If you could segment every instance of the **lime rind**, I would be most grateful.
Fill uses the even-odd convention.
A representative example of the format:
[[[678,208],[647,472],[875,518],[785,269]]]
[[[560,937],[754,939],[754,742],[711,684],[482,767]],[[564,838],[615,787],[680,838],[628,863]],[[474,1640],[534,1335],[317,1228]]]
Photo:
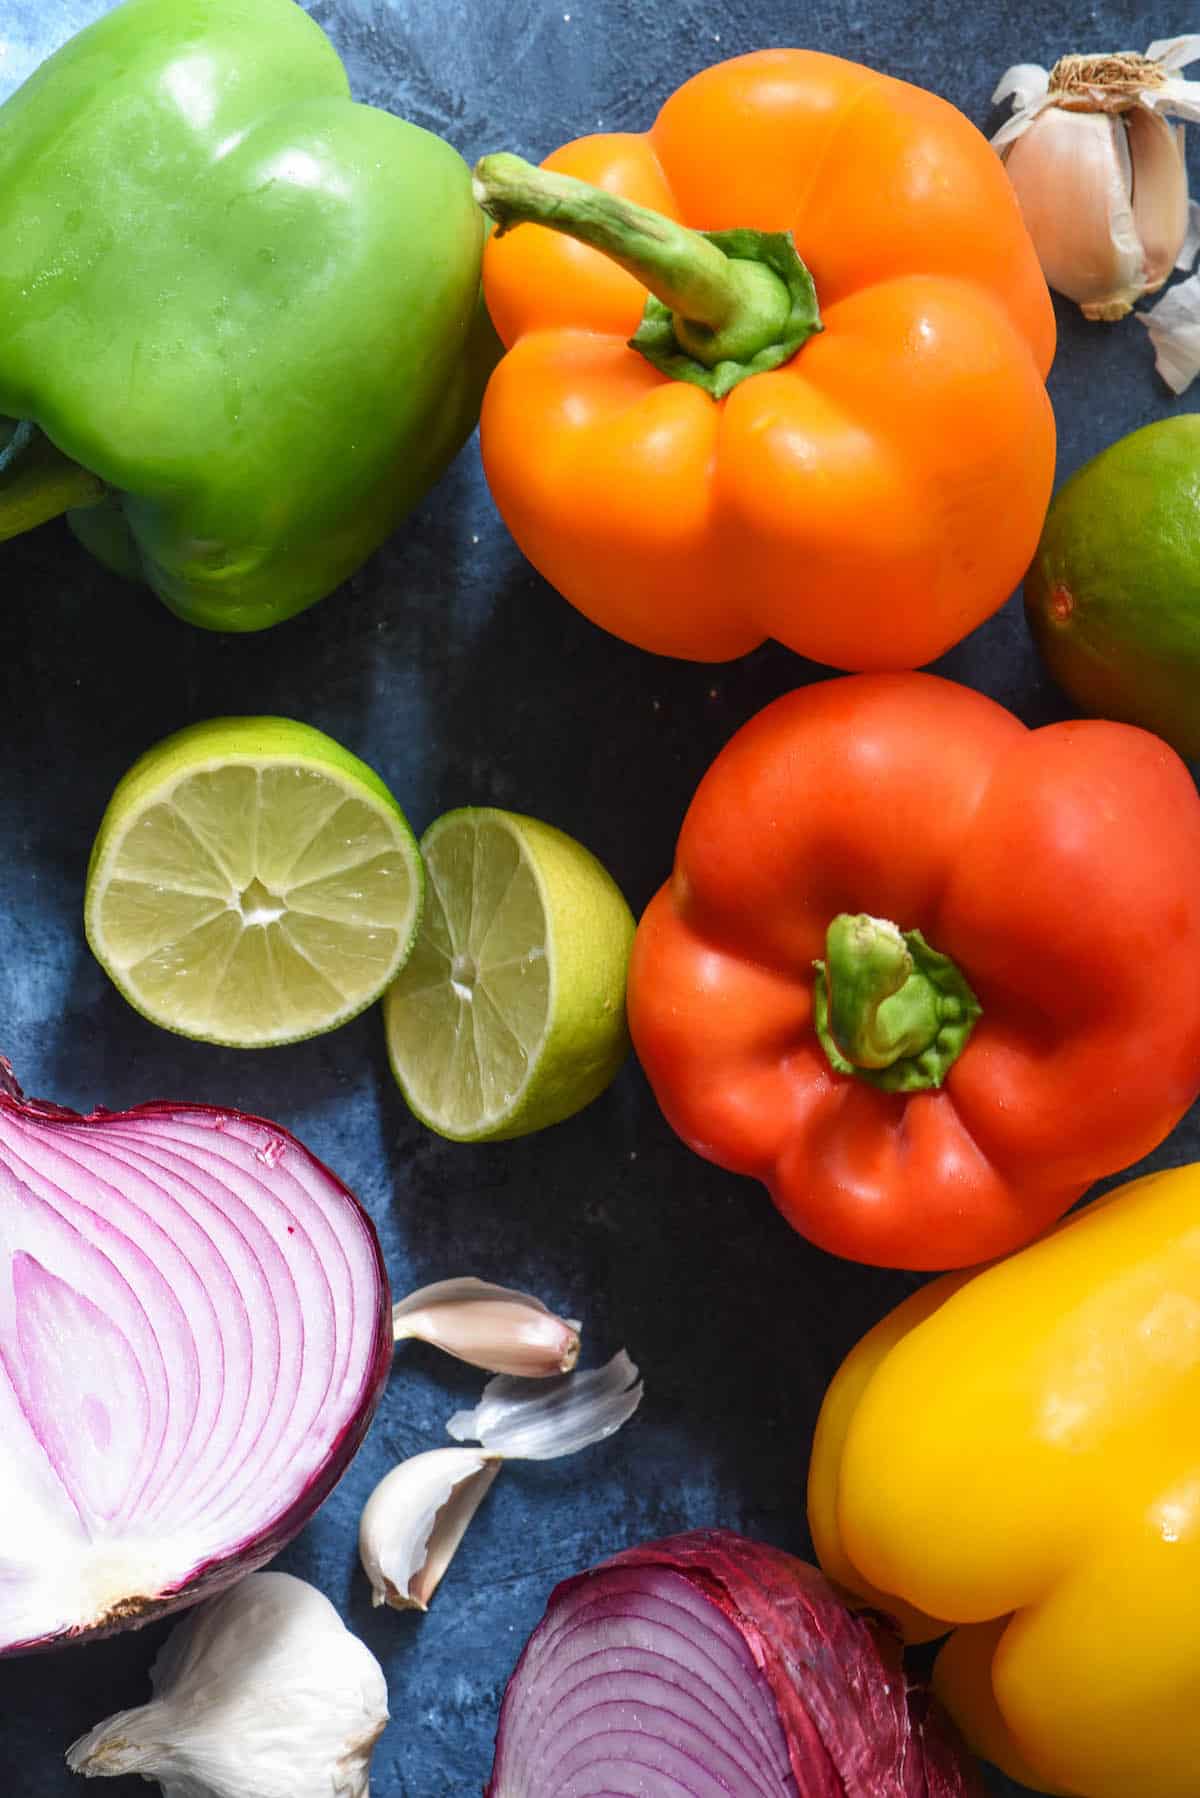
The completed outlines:
[[[421,841],[427,873],[427,905],[413,953],[384,1001],[391,1068],[411,1109],[429,1128],[456,1141],[502,1140],[546,1127],[580,1110],[609,1085],[630,1047],[624,1011],[625,978],[635,922],[608,871],[580,843],[540,821],[490,808],[462,808],[435,821]]]
[[[89,867],[84,926],[94,954],[126,999],[149,1020],[192,1038],[237,1047],[274,1046],[311,1037],[348,1021],[378,999],[405,961],[419,927],[425,880],[416,841],[399,806],[375,772],[323,734],[289,719],[222,719],[178,733],[144,755],[117,787],[100,826]]]

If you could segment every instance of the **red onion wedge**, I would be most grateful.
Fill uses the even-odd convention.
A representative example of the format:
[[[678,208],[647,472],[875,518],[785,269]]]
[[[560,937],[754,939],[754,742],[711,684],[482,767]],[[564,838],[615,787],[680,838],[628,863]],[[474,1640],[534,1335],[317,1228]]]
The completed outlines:
[[[362,1440],[393,1358],[390,1292],[374,1228],[348,1189],[288,1132],[259,1118],[203,1106],[150,1103],[123,1113],[78,1114],[23,1098],[6,1061],[0,1061],[0,1542],[0,1657],[134,1625],[218,1591],[273,1557],[330,1492]]]
[[[501,1710],[493,1770],[485,1798],[904,1798],[983,1798],[981,1778],[924,1690],[908,1683],[898,1638],[884,1620],[850,1613],[818,1570],[786,1554],[726,1531],[695,1531],[624,1552],[557,1587],[509,1682]]]

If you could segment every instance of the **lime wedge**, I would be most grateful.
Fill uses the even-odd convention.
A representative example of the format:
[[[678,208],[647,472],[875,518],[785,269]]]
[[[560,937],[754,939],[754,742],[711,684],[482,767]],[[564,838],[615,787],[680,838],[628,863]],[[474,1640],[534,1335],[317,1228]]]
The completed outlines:
[[[625,1010],[625,981],[635,922],[612,877],[585,847],[552,826],[502,810],[480,808],[451,811],[431,825],[420,843],[427,874],[426,907],[412,956],[385,998],[385,1018],[391,1067],[411,1109],[430,1129],[455,1140],[501,1139],[527,1134],[564,1119],[592,1101],[612,1081],[629,1047]]]
[[[219,719],[187,728],[153,747],[125,774],[110,800],[91,853],[85,902],[85,928],[91,948],[118,990],[146,1018],[185,1036],[242,1048],[283,1044],[333,1029],[372,1004],[396,975],[412,946],[422,904],[423,874],[416,842],[399,806],[374,771],[324,734],[304,724],[271,717]]]

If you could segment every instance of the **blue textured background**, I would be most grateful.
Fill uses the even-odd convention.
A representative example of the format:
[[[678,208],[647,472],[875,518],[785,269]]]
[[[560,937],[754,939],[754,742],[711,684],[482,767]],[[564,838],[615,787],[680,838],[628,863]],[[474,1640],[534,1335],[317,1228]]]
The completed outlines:
[[[473,444],[420,511],[340,595],[277,631],[244,640],[199,634],[97,569],[57,524],[0,550],[0,1040],[29,1091],[82,1107],[166,1096],[238,1105],[284,1121],[344,1176],[376,1217],[396,1291],[460,1270],[525,1285],[584,1320],[589,1361],[627,1344],[648,1380],[643,1412],[620,1438],[569,1463],[505,1471],[425,1619],[371,1611],[354,1544],[361,1503],[395,1459],[441,1441],[444,1420],[479,1384],[423,1351],[405,1351],[366,1445],[334,1497],[277,1564],[318,1582],[385,1665],[394,1720],[375,1758],[377,1798],[459,1798],[483,1784],[503,1682],[554,1581],[625,1544],[689,1525],[725,1524],[807,1553],[803,1497],[810,1434],[825,1383],[856,1338],[915,1282],[830,1260],[791,1235],[758,1188],[697,1161],[670,1135],[635,1065],[583,1116],[524,1143],[470,1149],[439,1142],[411,1120],[388,1074],[377,1012],[315,1043],[249,1055],[183,1042],[133,1015],[89,958],[79,920],[88,847],[109,793],[131,759],[167,731],[217,713],[280,712],[312,721],[373,763],[421,829],[448,806],[492,802],[550,819],[593,847],[640,910],[666,872],[683,809],[715,750],[763,703],[820,671],[773,646],[718,670],[660,661],[605,637],[573,612],[523,562],[492,509]],[[673,0],[314,0],[311,9],[344,53],[357,95],[444,133],[468,158],[504,146],[535,157],[593,128],[644,128],[664,94],[700,65],[763,45],[799,43],[856,57],[939,90],[986,128],[994,79],[1014,60],[1052,61],[1062,50],[1140,48],[1193,22],[1126,4],[968,8],[956,0]],[[53,1798],[79,1789],[61,1760],[72,1737],[117,1707],[142,1701],[162,1626],[96,1646],[0,1665],[0,1792]],[[1149,341],[1137,323],[1090,327],[1065,305],[1052,388],[1060,425],[1060,478],[1119,434],[1177,409],[1154,375]],[[991,693],[1031,724],[1062,715],[1013,603],[938,667]],[[102,0],[0,0],[0,98],[71,31],[106,8]],[[1193,1114],[1153,1164],[1200,1157],[1200,1120]],[[112,1785],[113,1798],[146,1789],[132,1779]]]

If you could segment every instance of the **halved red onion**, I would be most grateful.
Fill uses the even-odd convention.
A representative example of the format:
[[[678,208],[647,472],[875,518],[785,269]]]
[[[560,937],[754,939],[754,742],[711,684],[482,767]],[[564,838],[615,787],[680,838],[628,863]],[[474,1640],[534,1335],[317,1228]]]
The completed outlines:
[[[850,1613],[818,1570],[782,1552],[726,1531],[697,1531],[627,1551],[557,1587],[511,1678],[503,1702],[488,1798],[884,1798],[983,1798],[979,1775],[927,1694],[906,1679],[898,1637],[882,1619]]]
[[[194,1602],[265,1563],[298,1531],[336,1483],[364,1435],[392,1363],[391,1293],[373,1226],[349,1190],[286,1130],[259,1118],[205,1106],[150,1103],[123,1113],[78,1114],[23,1098],[7,1063],[0,1061],[0,1571],[0,1656],[125,1627]]]

